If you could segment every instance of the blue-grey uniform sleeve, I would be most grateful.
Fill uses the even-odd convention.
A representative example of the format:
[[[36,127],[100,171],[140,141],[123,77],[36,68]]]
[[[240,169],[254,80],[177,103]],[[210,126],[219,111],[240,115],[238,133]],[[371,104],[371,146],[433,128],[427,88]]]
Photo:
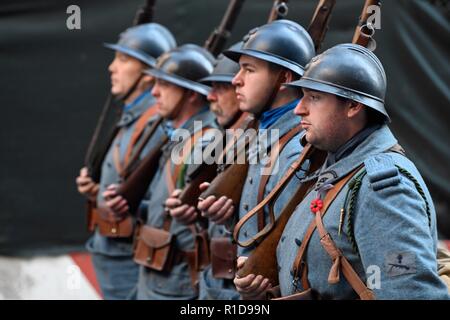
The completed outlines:
[[[447,288],[438,276],[436,256],[436,229],[434,207],[431,211],[431,228],[429,222],[424,201],[417,190],[413,182],[398,173],[396,179],[377,188],[377,182],[372,182],[369,176],[365,177],[359,193],[354,220],[354,235],[363,266],[366,271],[367,282],[372,285],[377,299],[449,299]]]

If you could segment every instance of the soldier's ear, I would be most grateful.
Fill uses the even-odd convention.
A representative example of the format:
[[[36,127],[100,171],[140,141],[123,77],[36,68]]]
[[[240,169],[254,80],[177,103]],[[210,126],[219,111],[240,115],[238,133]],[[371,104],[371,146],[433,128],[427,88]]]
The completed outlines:
[[[194,104],[202,99],[202,95],[192,90],[187,90],[188,97],[188,101],[190,104]]]
[[[286,70],[283,71],[283,83],[288,83],[293,81],[296,80],[292,71],[286,69]]]
[[[155,78],[152,76],[144,73],[142,79],[142,81],[146,84],[153,86],[155,82]]]
[[[358,102],[352,100],[348,100],[348,110],[347,114],[349,118],[361,117],[364,113],[364,105]]]

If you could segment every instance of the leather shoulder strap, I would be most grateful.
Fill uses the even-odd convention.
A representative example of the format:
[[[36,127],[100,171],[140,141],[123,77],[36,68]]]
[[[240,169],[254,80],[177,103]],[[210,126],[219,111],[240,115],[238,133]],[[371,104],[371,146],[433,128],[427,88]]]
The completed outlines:
[[[152,105],[143,113],[137,121],[135,126],[126,151],[123,162],[125,166],[127,166],[129,162],[134,147],[141,136],[150,119],[151,118],[157,114],[158,109],[156,105]]]
[[[256,207],[251,210],[243,217],[239,220],[235,227],[233,231],[233,238],[240,246],[244,247],[248,247],[252,245],[257,241],[268,233],[275,222],[275,218],[272,211],[270,216],[271,222],[265,227],[256,235],[251,239],[247,241],[239,241],[239,235],[240,231],[243,226],[249,219],[260,211],[267,204],[273,199],[277,197],[284,189],[287,184],[295,173],[311,155],[315,149],[308,143],[303,149],[298,159],[291,164],[286,173],[280,180],[274,188]]]
[[[301,126],[296,126],[290,130],[281,137],[279,141],[271,151],[270,154],[270,166],[268,170],[265,174],[261,176],[261,178],[258,190],[257,203],[259,203],[263,200],[265,188],[267,184],[276,161],[279,155],[289,141],[297,134],[302,130]],[[264,228],[265,222],[265,218],[264,211],[262,208],[258,213],[258,231],[260,231]]]
[[[183,160],[179,164],[175,164],[172,170],[172,162],[170,156],[167,160],[166,165],[166,180],[169,193],[170,195],[174,191],[178,180],[180,178],[180,174],[184,166],[187,159],[190,155],[198,140],[211,128],[209,127],[203,127],[202,129],[197,131],[190,136],[190,143],[185,143],[182,148],[182,155]]]
[[[317,226],[315,218],[313,219],[308,227],[307,231],[306,231],[295,259],[292,267],[294,276],[294,282],[297,282],[301,278],[303,289],[311,288],[307,279],[307,269],[305,261],[306,250],[312,236]],[[337,195],[353,176],[361,169],[363,164],[352,171],[336,183],[333,188],[328,191],[323,201],[323,205],[320,211],[316,212],[316,216],[318,215],[322,218],[326,213],[328,208],[335,199]]]

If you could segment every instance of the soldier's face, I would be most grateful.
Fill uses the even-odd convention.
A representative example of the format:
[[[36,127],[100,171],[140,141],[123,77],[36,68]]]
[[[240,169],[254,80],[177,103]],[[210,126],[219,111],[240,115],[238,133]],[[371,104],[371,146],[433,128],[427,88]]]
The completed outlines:
[[[303,89],[304,95],[295,109],[294,113],[302,117],[301,122],[302,129],[306,131],[306,140],[320,150],[330,151],[334,151],[345,142],[349,134],[349,130],[348,111],[346,107],[341,101],[337,99],[335,95],[306,89]]]
[[[163,118],[171,120],[175,119],[178,114],[179,110],[177,110],[179,103],[183,97],[184,89],[180,87],[163,80],[157,79],[153,87],[152,91],[152,95],[156,98],[158,107],[158,112]]]
[[[235,90],[234,86],[228,83],[213,82],[212,89],[208,95],[207,98],[210,103],[210,108],[212,112],[216,115],[217,121],[221,127],[225,127],[231,124],[230,122],[234,119],[236,115],[239,111],[239,103],[237,99]]]
[[[115,57],[108,69],[110,71],[111,87],[111,92],[113,95],[122,96],[128,93],[129,89],[133,86],[136,81],[141,75],[145,65],[138,60],[125,54],[116,51]]]
[[[242,55],[239,60],[240,70],[233,79],[232,83],[236,88],[236,92],[240,110],[256,114],[260,114],[270,98],[272,94],[274,85],[279,75],[274,70],[269,67],[269,63],[259,59],[244,55]]]

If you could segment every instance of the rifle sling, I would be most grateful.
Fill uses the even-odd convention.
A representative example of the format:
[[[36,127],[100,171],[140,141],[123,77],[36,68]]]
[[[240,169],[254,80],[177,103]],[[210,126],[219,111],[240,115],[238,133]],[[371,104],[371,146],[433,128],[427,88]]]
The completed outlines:
[[[301,126],[296,126],[281,137],[279,143],[276,144],[274,148],[270,153],[270,166],[269,170],[262,175],[259,186],[257,199],[257,203],[259,203],[263,200],[265,188],[267,184],[276,161],[280,153],[291,139],[302,130]],[[265,217],[264,210],[262,209],[257,212],[258,222],[258,231],[264,230],[265,222]]]
[[[275,222],[275,218],[272,209],[270,212],[270,223],[267,225],[253,237],[249,240],[241,242],[238,238],[241,229],[244,224],[253,216],[258,212],[263,209],[265,205],[269,203],[273,198],[277,197],[283,191],[287,184],[295,173],[303,164],[309,157],[315,149],[308,143],[303,149],[298,159],[291,164],[286,173],[280,180],[271,192],[254,208],[246,214],[243,218],[239,220],[233,231],[233,238],[240,246],[244,247],[248,247],[258,241],[268,233],[272,229]]]

